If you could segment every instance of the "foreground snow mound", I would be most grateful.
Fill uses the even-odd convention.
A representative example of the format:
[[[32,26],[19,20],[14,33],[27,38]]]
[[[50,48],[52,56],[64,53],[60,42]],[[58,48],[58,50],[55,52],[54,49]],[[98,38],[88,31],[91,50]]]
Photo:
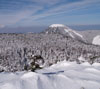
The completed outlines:
[[[100,35],[99,35],[95,37],[94,38],[92,43],[96,45],[100,45]]]
[[[74,63],[76,62],[67,62],[63,61],[63,62],[58,63],[48,68],[42,69],[43,70],[38,70],[34,73],[35,72],[23,72],[17,73],[19,72],[15,73],[1,73],[0,76],[0,89],[100,89],[100,64],[96,63],[92,65],[91,65],[87,63],[79,64],[81,65]]]

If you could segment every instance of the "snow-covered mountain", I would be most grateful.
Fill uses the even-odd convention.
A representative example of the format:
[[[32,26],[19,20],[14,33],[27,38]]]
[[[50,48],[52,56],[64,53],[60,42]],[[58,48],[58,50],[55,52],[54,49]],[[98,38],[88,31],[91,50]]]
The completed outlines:
[[[74,39],[79,41],[86,42],[86,41],[82,35],[77,32],[78,31],[73,30],[67,26],[66,26],[62,24],[53,24],[49,26],[49,27],[46,31],[46,33],[50,34],[53,33],[57,33],[67,36],[69,36]]]
[[[83,43],[84,39],[82,35],[66,26],[61,24],[54,24],[50,26],[49,27],[44,34],[44,32],[36,34],[35,33],[21,34],[0,34],[0,89],[99,89],[100,87],[100,46],[89,44],[87,44]],[[100,37],[99,35],[94,38],[93,43],[95,44],[99,44],[100,42]],[[42,66],[41,68],[41,64],[43,64]],[[35,72],[30,72],[33,71]]]
[[[93,42],[92,43],[96,45],[100,45],[100,35],[98,35],[93,38]]]
[[[33,66],[37,67],[35,69],[39,68],[39,65],[41,68],[41,64],[40,61],[44,62],[43,63],[43,67],[45,64],[45,67],[50,66],[57,63],[59,61],[64,61],[62,60],[71,61],[77,61],[77,63],[81,63],[85,61],[87,61],[91,64],[93,64],[95,62],[100,62],[100,46],[93,45],[91,44],[87,44],[83,42],[80,42],[83,40],[83,37],[75,31],[66,26],[57,24],[54,24],[50,26],[49,27],[46,31],[47,32],[38,33],[18,34],[0,34],[0,72],[7,71],[13,72],[17,71],[21,71],[31,69],[29,68]],[[77,40],[81,40],[81,41],[77,41]],[[32,60],[36,60],[35,62]],[[84,60],[81,59],[84,58]],[[30,65],[33,64],[35,65]],[[62,34],[64,35],[61,35]]]

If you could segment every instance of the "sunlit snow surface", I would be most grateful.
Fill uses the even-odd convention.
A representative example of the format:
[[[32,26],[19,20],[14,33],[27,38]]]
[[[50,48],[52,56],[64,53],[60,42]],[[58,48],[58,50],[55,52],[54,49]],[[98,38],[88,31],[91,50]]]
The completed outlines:
[[[0,73],[0,89],[83,89],[82,87],[84,87],[84,89],[96,89],[100,89],[100,64],[98,63],[94,63],[96,64],[91,65],[87,63],[79,64],[74,63],[76,62],[67,62],[63,61],[63,62],[58,63],[52,66],[51,67],[36,71],[36,73],[34,72],[25,72],[9,73]]]
[[[96,45],[100,45],[100,35],[97,35],[97,36],[93,38],[93,42],[92,43]]]
[[[61,24],[53,24],[48,27],[65,27],[65,25]]]

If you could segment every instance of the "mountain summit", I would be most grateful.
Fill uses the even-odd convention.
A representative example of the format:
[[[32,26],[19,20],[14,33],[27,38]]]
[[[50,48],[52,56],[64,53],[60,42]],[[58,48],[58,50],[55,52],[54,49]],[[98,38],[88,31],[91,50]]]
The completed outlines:
[[[65,27],[65,25],[61,24],[53,24],[48,27]]]
[[[77,32],[78,31],[73,30],[67,26],[66,26],[62,24],[54,24],[50,25],[46,31],[47,34],[54,34],[58,33],[64,35],[64,36],[68,36],[74,39],[79,41],[86,42],[86,41],[82,35]]]

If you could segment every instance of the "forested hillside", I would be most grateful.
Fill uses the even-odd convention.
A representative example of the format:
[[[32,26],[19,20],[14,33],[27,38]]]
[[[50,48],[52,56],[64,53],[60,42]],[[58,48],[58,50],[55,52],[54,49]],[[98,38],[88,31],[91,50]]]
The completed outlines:
[[[89,44],[78,41],[68,36],[66,36],[56,33],[58,34],[53,34],[40,33],[36,34],[32,33],[28,33],[26,34],[0,34],[0,71],[17,71],[28,70],[32,68],[30,67],[34,65],[43,66],[41,67],[49,66],[53,64],[58,62],[59,61],[67,60],[68,61],[77,61],[77,63],[81,63],[82,62],[87,61],[92,64],[92,63],[96,62],[100,62],[100,46],[90,45]],[[86,60],[79,60],[80,56],[84,58]]]

